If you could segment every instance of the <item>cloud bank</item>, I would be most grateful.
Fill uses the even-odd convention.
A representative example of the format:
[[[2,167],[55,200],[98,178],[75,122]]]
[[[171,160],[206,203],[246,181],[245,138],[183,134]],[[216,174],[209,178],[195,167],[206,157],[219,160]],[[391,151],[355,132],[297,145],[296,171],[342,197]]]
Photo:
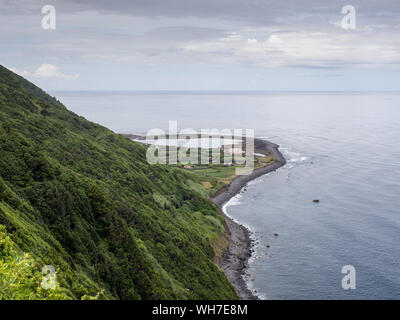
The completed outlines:
[[[9,69],[15,73],[16,73],[24,77],[42,78],[57,79],[75,79],[79,77],[78,75],[67,75],[60,72],[57,66],[50,64],[46,63],[42,63],[34,72],[30,72],[26,70],[20,71],[18,69],[14,67],[10,67]]]
[[[36,79],[57,79],[61,81],[71,80],[88,78],[101,70],[113,70],[122,75],[127,68],[132,72],[133,66],[159,68],[160,78],[166,78],[167,69],[174,67],[203,68],[265,68],[269,69],[298,68],[310,70],[340,70],[400,69],[400,0],[353,0],[347,3],[337,0],[204,0],[157,0],[135,1],[121,0],[116,3],[104,0],[92,1],[86,0],[52,1],[57,13],[57,30],[47,31],[41,28],[41,8],[48,2],[23,0],[17,2],[0,0],[0,42],[4,48],[0,52],[0,61],[11,66]],[[344,30],[341,26],[342,8],[346,3],[356,7],[357,23],[355,30]]]

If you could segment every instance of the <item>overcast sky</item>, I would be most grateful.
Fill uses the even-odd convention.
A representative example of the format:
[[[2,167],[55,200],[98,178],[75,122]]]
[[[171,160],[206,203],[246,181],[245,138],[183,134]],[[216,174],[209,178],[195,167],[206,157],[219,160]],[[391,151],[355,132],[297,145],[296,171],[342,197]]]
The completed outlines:
[[[315,91],[370,90],[400,90],[400,0],[394,0],[212,0],[197,0],[55,1],[0,0],[0,63],[22,75],[47,90],[299,90]],[[52,4],[56,10],[56,30],[46,30],[42,29],[42,6]],[[356,30],[344,30],[341,23],[343,16],[341,11],[344,4],[356,7]]]

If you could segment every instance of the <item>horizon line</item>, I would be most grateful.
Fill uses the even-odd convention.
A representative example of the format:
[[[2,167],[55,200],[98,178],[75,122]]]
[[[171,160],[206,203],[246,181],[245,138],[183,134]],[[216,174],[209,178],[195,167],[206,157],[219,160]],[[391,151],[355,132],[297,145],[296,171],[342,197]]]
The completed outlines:
[[[77,92],[86,93],[154,93],[194,93],[211,93],[209,94],[218,93],[400,93],[400,90],[200,90],[175,90],[164,89],[160,90],[156,90],[48,90],[48,92],[57,93],[73,93]]]

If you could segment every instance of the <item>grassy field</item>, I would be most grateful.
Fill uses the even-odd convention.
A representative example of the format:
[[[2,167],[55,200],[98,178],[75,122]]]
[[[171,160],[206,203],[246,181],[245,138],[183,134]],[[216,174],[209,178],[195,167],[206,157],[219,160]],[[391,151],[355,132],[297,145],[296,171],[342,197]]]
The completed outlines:
[[[199,165],[195,164],[191,164],[188,166],[178,165],[177,167],[183,170],[192,172],[198,176],[201,183],[209,192],[210,197],[211,196],[216,193],[219,189],[228,184],[236,177],[236,168],[244,167],[244,165],[239,165],[231,164],[233,165],[213,164],[201,164]],[[276,160],[271,156],[254,156],[254,168],[256,169],[261,167],[266,166],[274,162]]]

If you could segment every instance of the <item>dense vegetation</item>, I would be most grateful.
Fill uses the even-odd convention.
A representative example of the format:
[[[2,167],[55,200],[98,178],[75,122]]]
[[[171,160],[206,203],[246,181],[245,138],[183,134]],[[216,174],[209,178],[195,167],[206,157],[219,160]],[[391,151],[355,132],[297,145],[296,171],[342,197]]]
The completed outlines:
[[[4,298],[79,298],[98,295],[102,299],[227,299],[236,298],[233,288],[213,261],[215,253],[212,243],[221,243],[220,238],[224,230],[224,222],[217,208],[204,195],[204,189],[195,176],[178,169],[162,165],[151,165],[146,162],[144,147],[99,125],[90,122],[69,111],[58,101],[27,81],[0,66],[0,225],[1,239],[0,250],[0,283],[14,292]],[[38,288],[38,273],[45,264],[56,267],[59,286],[52,296]],[[15,264],[22,262],[26,268],[19,277],[10,277]]]

